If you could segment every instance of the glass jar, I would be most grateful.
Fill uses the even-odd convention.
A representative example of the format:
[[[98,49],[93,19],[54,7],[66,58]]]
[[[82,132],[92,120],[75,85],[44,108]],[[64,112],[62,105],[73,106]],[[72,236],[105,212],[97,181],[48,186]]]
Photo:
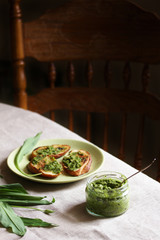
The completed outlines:
[[[111,172],[107,171],[109,172],[101,172],[94,174],[96,175],[91,176],[87,182],[86,189],[86,208],[88,212],[92,215],[102,217],[112,217],[117,216],[122,214],[128,209],[129,205],[129,189],[128,182],[125,176],[120,173],[116,172]],[[122,184],[123,180],[125,180]]]

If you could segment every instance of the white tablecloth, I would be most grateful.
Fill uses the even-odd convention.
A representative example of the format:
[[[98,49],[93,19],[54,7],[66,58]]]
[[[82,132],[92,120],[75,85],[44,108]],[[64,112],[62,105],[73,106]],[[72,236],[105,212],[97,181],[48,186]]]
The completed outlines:
[[[27,228],[27,232],[21,239],[30,240],[49,240],[53,239],[60,240],[96,239],[99,240],[103,239],[120,240],[160,240],[160,184],[154,180],[142,173],[139,174],[129,180],[130,190],[130,208],[126,213],[118,217],[99,219],[88,214],[85,208],[85,189],[87,178],[77,182],[62,184],[48,184],[32,182],[20,177],[15,174],[8,168],[6,160],[10,152],[22,144],[26,138],[33,136],[38,132],[42,131],[41,139],[67,138],[80,140],[84,139],[58,124],[37,114],[4,104],[0,104],[0,173],[4,178],[0,179],[0,184],[6,184],[18,182],[22,184],[31,194],[43,196],[47,196],[51,199],[53,195],[57,201],[52,205],[48,205],[47,208],[54,208],[55,212],[49,215],[46,215],[40,212],[28,210],[16,210],[17,213],[27,217],[37,217],[49,222],[58,224],[59,226],[55,228]],[[136,171],[135,169],[104,151],[103,152],[105,160],[100,170],[109,170],[121,172],[128,176]],[[4,228],[0,226],[0,238],[4,240],[8,240],[20,239],[17,235],[10,233]]]

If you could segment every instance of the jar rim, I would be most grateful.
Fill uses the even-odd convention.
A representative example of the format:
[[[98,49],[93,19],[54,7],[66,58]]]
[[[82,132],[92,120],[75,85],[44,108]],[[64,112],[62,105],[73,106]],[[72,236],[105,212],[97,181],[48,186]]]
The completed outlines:
[[[100,177],[107,177],[108,174],[108,176],[109,178],[112,178],[114,176],[112,175],[115,175],[114,179],[115,178],[123,180],[121,181],[126,180],[122,186],[115,188],[118,190],[119,188],[119,190],[125,187],[126,185],[126,187],[128,186],[128,182],[127,177],[123,174],[119,172],[115,171],[101,171],[97,172],[90,176],[87,181],[87,185],[91,183],[92,181],[96,180],[97,177],[97,181]],[[112,177],[110,177],[109,176],[111,176],[112,176]]]

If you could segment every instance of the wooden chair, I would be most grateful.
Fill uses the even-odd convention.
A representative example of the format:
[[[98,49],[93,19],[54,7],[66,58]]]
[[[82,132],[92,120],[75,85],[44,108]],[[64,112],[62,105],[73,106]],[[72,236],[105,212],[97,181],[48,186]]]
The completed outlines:
[[[142,9],[129,1],[97,0],[71,0],[60,7],[47,11],[37,19],[27,22],[22,22],[21,0],[10,0],[11,32],[11,45],[13,69],[13,74],[15,98],[15,104],[20,107],[43,114],[49,112],[52,119],[55,119],[54,111],[65,109],[69,111],[69,129],[75,131],[74,115],[76,111],[86,112],[86,139],[92,141],[91,132],[93,127],[94,133],[99,131],[102,124],[98,122],[101,117],[104,125],[103,138],[101,134],[100,139],[104,139],[102,148],[112,153],[109,147],[110,139],[109,140],[110,127],[115,120],[110,120],[111,114],[119,114],[121,118],[115,117],[120,120],[121,131],[120,134],[115,126],[115,132],[111,133],[112,141],[111,145],[115,145],[114,137],[117,136],[119,143],[119,150],[118,157],[124,160],[126,144],[134,138],[133,135],[137,131],[135,156],[134,165],[137,169],[141,169],[142,165],[144,142],[145,121],[152,118],[156,123],[159,130],[160,112],[160,99],[149,91],[150,76],[149,65],[160,63],[160,19],[155,15]],[[34,95],[28,95],[27,92],[28,81],[25,68],[28,57],[32,57],[41,62],[49,62],[49,69],[48,73],[50,86],[42,89],[38,92],[39,84],[38,79],[34,79],[37,93]],[[68,63],[66,79],[69,83],[60,85],[61,79],[57,81],[56,76],[57,72],[56,65],[62,61]],[[133,115],[138,114],[139,130],[133,130],[136,121],[131,120],[132,125],[132,135],[127,135],[128,126],[127,122],[130,113]],[[87,70],[85,74],[85,80],[81,78],[85,70],[77,71],[75,66],[82,59]],[[133,63],[139,64],[142,68],[142,74],[137,77],[132,72]],[[124,63],[122,76],[119,76],[119,71],[113,70],[113,66],[120,62]],[[100,116],[92,128],[92,120],[93,112],[98,112]],[[141,84],[141,90],[131,89],[130,85],[137,84],[138,80]],[[160,165],[157,179],[160,180]],[[101,72],[101,66],[105,66],[102,74]],[[156,151],[157,157],[159,154],[159,147]],[[79,78],[79,87],[76,82],[77,78]],[[94,69],[97,62],[99,67]],[[112,84],[116,80],[114,87]],[[120,89],[116,88],[120,84]],[[153,143],[155,139],[150,140]],[[129,136],[129,140],[125,139]]]

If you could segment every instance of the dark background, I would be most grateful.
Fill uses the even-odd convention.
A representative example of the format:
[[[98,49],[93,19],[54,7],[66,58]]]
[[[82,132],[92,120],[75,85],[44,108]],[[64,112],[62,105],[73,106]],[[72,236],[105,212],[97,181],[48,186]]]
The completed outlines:
[[[0,101],[3,102],[8,102],[12,104],[13,101],[12,96],[11,78],[10,53],[10,41],[9,36],[10,32],[9,27],[10,22],[9,17],[9,1],[7,0],[0,0]],[[55,7],[55,8],[68,1],[69,0],[57,0],[59,1],[53,0],[22,0],[21,3],[23,14],[23,19],[26,20],[32,19],[36,16],[40,15],[48,6],[52,8]],[[158,0],[131,0],[142,7],[146,10],[154,12],[160,15],[160,1]],[[151,90],[157,94],[160,95],[159,67],[155,66],[151,69],[152,71],[152,77]]]
[[[13,104],[13,97],[12,78],[10,56],[10,33],[9,26],[10,22],[9,17],[9,0],[0,0],[0,102],[6,103]],[[48,6],[51,8],[55,7],[56,8],[69,0],[22,0],[21,3],[23,15],[23,19],[28,20],[33,19],[42,13]],[[159,142],[156,146],[155,139],[155,135],[158,140],[160,133],[160,129],[159,125],[152,125],[148,121],[147,125],[150,136],[146,141],[146,147],[148,150],[147,155],[147,159],[145,164],[152,160],[154,154],[159,148]],[[160,65],[156,65],[151,67],[151,77],[150,90],[154,93],[160,96],[160,79],[159,81],[160,73]],[[139,5],[148,11],[151,11],[159,15],[160,15],[160,0],[133,0],[133,2]],[[116,71],[114,78],[116,82],[112,83],[116,86],[120,84],[116,77],[120,73],[121,69],[121,63],[115,63]],[[132,88],[139,88],[139,82],[136,76],[132,84]],[[57,121],[66,126],[65,117],[59,117]],[[116,153],[116,147],[114,144],[115,139],[113,139],[111,153]],[[79,134],[83,136],[83,133],[81,132],[80,125],[77,125],[77,129],[76,129]],[[152,170],[148,171],[151,176],[155,177],[155,172],[153,167]],[[45,73],[40,72],[38,77],[46,77]],[[98,146],[101,138],[96,138],[95,142]],[[138,74],[139,71],[139,66],[134,66]],[[130,159],[131,149],[128,149],[129,153],[127,157]],[[134,141],[130,135],[129,137],[129,141]],[[32,80],[29,85],[32,86],[33,82]],[[128,161],[132,166],[132,164],[128,159],[127,163]],[[60,72],[58,77],[61,78]],[[154,139],[152,137],[155,133]]]

